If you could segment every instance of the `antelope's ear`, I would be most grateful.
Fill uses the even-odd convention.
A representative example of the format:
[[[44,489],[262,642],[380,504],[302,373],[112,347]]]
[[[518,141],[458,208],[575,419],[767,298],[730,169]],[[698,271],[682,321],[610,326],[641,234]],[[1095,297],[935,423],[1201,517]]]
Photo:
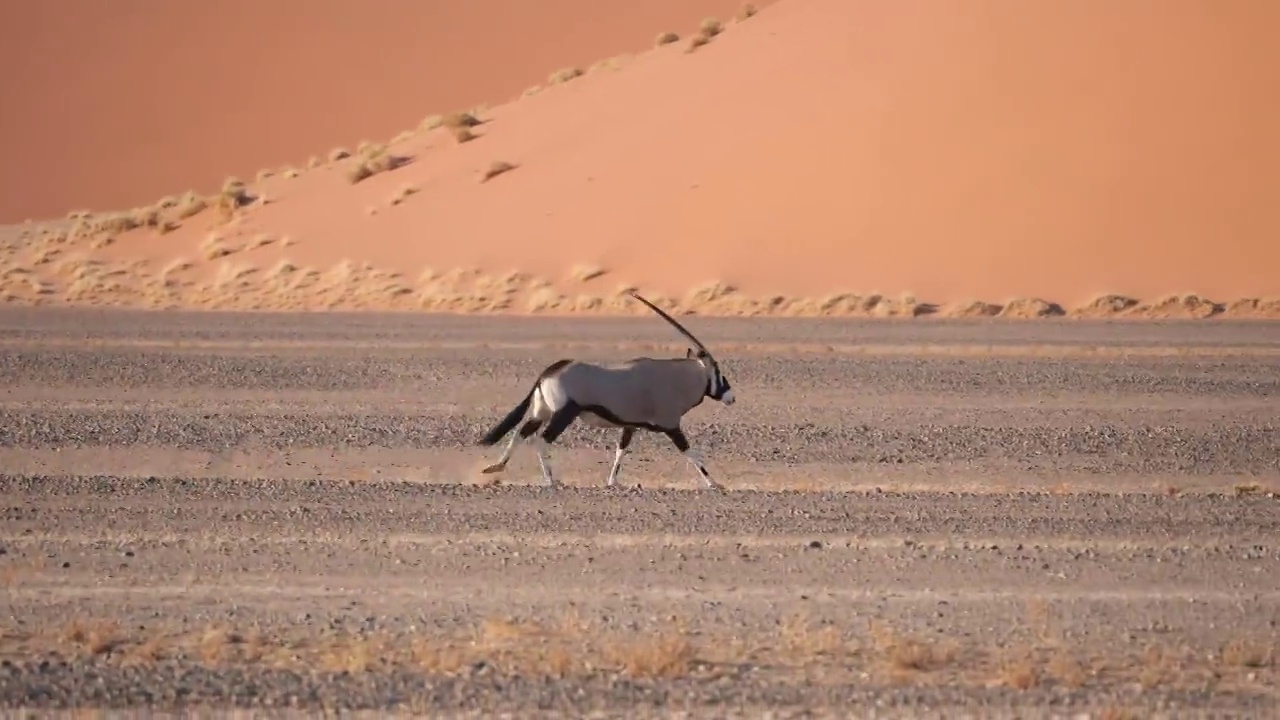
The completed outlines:
[[[695,353],[693,349],[691,348],[687,348],[686,357],[687,358],[693,358],[695,357]]]

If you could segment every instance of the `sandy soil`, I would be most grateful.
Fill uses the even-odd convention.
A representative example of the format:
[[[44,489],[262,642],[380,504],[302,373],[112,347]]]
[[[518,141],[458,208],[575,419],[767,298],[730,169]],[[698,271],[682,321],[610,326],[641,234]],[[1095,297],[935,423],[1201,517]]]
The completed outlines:
[[[1280,5],[1258,2],[1221,7],[1198,0],[1169,0],[1154,21],[1145,2],[1116,2],[1087,7],[1071,0],[947,7],[916,3],[780,0],[739,21],[724,2],[661,3],[628,12],[571,0],[486,21],[492,0],[459,17],[407,18],[408,2],[386,15],[312,12],[295,35],[270,31],[298,13],[253,9],[254,23],[223,11],[241,45],[270,43],[280,61],[250,83],[220,68],[216,83],[193,82],[161,102],[102,101],[113,113],[75,113],[58,97],[56,113],[12,114],[26,130],[5,133],[23,153],[14,182],[26,216],[47,205],[28,194],[79,187],[76,196],[57,195],[75,217],[66,230],[30,235],[0,261],[0,297],[9,303],[258,309],[421,309],[461,312],[627,314],[619,290],[634,285],[670,307],[707,315],[1001,316],[1280,317],[1279,233],[1280,99],[1270,70],[1279,62],[1268,32],[1280,22]],[[433,48],[439,35],[452,55],[483,54],[453,73],[428,73],[383,48]],[[157,44],[138,43],[112,61],[124,77],[103,88],[141,87],[139,65],[153,63],[180,74],[184,65],[161,61]],[[48,134],[84,133],[85,116],[98,136],[66,163],[50,157]],[[180,138],[160,140],[156,104],[203,114]],[[104,36],[94,17],[27,9],[43,36],[66,22]],[[141,26],[152,37],[190,37],[164,31],[195,10],[152,11]],[[125,124],[146,138],[147,161],[135,162],[128,144],[99,137]],[[148,195],[113,205],[96,204],[150,178]],[[470,104],[440,100],[480,75]],[[417,98],[405,76],[444,76]],[[592,24],[592,39],[557,44],[579,22]],[[38,73],[17,73],[18,82],[49,86]],[[258,134],[257,117],[289,118]],[[225,183],[210,177],[212,157],[222,164]],[[503,91],[518,73],[526,92]],[[658,43],[664,29],[680,34],[677,42]],[[427,2],[411,12],[443,12]]]
[[[1280,513],[1276,395],[1280,390],[1280,328],[1239,322],[1122,324],[690,319],[736,385],[738,405],[698,407],[685,426],[728,493],[708,493],[663,439],[641,435],[622,469],[623,488],[604,490],[612,437],[576,425],[551,454],[567,488],[543,490],[532,453],[518,453],[497,487],[476,472],[494,453],[470,444],[516,401],[537,369],[566,354],[603,358],[683,351],[657,320],[165,313],[13,310],[1,311],[0,529],[0,699],[6,708],[244,707],[390,709],[463,717],[480,711],[585,717],[838,715],[850,711],[914,717],[1262,717],[1275,706]]]

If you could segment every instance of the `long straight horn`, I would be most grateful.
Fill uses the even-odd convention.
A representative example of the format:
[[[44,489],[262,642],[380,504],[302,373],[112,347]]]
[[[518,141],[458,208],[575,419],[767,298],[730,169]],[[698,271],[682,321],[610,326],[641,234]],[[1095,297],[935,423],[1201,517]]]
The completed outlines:
[[[700,349],[705,352],[710,353],[707,349],[694,335],[671,316],[655,305],[632,290],[629,294],[633,297],[646,305],[670,324]]]

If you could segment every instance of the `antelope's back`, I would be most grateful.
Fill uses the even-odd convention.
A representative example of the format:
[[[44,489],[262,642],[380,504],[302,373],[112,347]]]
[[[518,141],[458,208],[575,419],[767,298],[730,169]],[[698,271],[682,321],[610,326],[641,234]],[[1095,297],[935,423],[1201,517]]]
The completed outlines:
[[[585,407],[597,407],[605,409],[623,421],[668,426],[679,417],[679,411],[672,417],[673,409],[680,405],[680,392],[688,392],[683,389],[682,375],[686,375],[681,366],[670,360],[645,358],[637,358],[625,362],[605,365],[575,363],[567,367],[560,373],[559,378],[576,402]]]

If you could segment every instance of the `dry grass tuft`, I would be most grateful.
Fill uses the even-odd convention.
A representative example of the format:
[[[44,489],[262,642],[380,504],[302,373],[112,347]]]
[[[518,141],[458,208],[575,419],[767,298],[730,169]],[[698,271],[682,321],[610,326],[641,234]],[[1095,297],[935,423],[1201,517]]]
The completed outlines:
[[[479,137],[469,129],[471,128],[464,126],[454,126],[449,128],[450,132],[458,144],[463,144]]]
[[[164,636],[158,635],[143,640],[129,650],[129,658],[136,664],[144,666],[158,662],[164,659],[169,648],[167,640]]]
[[[269,279],[278,279],[292,274],[300,270],[297,265],[286,259],[282,259],[274,266],[269,270],[266,276]]]
[[[951,657],[945,650],[941,650],[935,645],[913,639],[905,639],[890,646],[888,658],[896,669],[919,671],[930,671],[944,666],[950,661]]]
[[[441,118],[439,124],[448,129],[463,128],[469,128],[477,126],[482,123],[475,115],[470,112],[458,112],[451,113]]]
[[[693,52],[699,48],[709,43],[711,39],[720,34],[723,30],[723,25],[719,20],[713,17],[708,17],[701,22],[698,33],[691,39],[685,52]]]
[[[401,186],[393,195],[390,201],[390,205],[395,206],[401,204],[409,197],[421,191],[419,187],[413,185],[407,184]]]
[[[752,3],[747,3],[743,5],[735,16],[736,21],[740,22],[750,18],[757,14],[758,10]]]
[[[482,173],[480,179],[481,184],[497,176],[518,168],[514,164],[503,161],[493,161]]]
[[[555,85],[564,83],[579,77],[584,74],[583,70],[577,67],[566,67],[549,74],[547,81],[547,85]]]
[[[688,293],[685,299],[690,304],[696,306],[704,306],[712,304],[730,297],[737,293],[737,288],[731,284],[717,280],[713,280],[694,287]]]
[[[899,675],[920,672],[928,672],[942,668],[954,661],[955,647],[948,643],[936,643],[903,636],[891,628],[875,625],[872,629],[872,634],[876,647],[892,671]]]
[[[1225,306],[1193,293],[1166,296],[1149,305],[1137,308],[1134,310],[1152,318],[1172,317],[1204,319],[1225,311]]]
[[[804,614],[795,614],[785,619],[779,629],[782,646],[792,657],[806,662],[826,657],[833,657],[841,654],[849,649],[838,628],[830,625],[816,629]]]
[[[593,265],[576,265],[571,269],[569,277],[573,282],[585,282],[601,276],[607,273],[606,269]]]
[[[620,70],[633,59],[632,55],[624,53],[610,57],[595,63],[588,68],[588,73],[596,73],[609,70],[616,71]]]
[[[353,185],[377,174],[390,171],[402,166],[408,162],[408,158],[380,151],[365,158],[359,163],[351,167],[347,172],[347,178]]]
[[[37,247],[32,251],[31,258],[31,264],[37,266],[50,264],[63,253],[59,247]]]
[[[477,642],[482,645],[489,644],[504,644],[544,635],[545,631],[541,626],[535,623],[519,621],[508,618],[485,618],[481,622],[478,632]]]
[[[328,155],[328,162],[336,162],[350,157],[351,155],[350,151],[343,147],[338,147],[331,150]]]
[[[145,215],[136,211],[131,213],[117,213],[97,219],[92,228],[92,232],[116,234],[127,232],[146,224],[153,226],[158,224],[158,220],[147,223],[141,221],[150,219],[154,216]],[[158,213],[155,213],[154,217],[158,218]]]
[[[454,675],[471,666],[473,661],[465,651],[451,643],[430,640],[425,638],[415,638],[410,645],[409,658],[416,667],[427,673],[450,676]]]
[[[184,258],[175,258],[161,270],[160,275],[162,279],[174,274],[179,273],[191,268],[192,264]]]
[[[1178,658],[1176,654],[1166,649],[1152,646],[1146,649],[1137,682],[1145,689],[1152,689],[1165,684],[1179,674],[1178,665]]]
[[[221,191],[215,199],[215,206],[222,221],[227,222],[234,218],[239,209],[254,202],[257,198],[249,193],[246,185],[240,179],[232,177],[225,182]]]
[[[358,183],[376,174],[372,168],[370,163],[366,162],[362,162],[352,167],[347,171],[346,176],[349,182],[353,184]]]
[[[364,637],[352,637],[339,640],[329,645],[319,658],[321,666],[329,670],[354,674],[365,673],[377,666],[386,654],[387,642],[383,637],[375,635]]]
[[[1225,314],[1238,317],[1251,317],[1274,318],[1280,317],[1280,299],[1248,298],[1242,298],[1226,304],[1222,309]]]
[[[260,233],[253,238],[248,245],[247,249],[251,250],[267,246],[275,242],[276,238],[272,235],[267,233]]]
[[[71,621],[64,629],[62,638],[65,642],[90,655],[95,656],[111,653],[125,643],[126,638],[117,621],[90,621],[77,619]]]
[[[232,254],[237,250],[223,241],[222,237],[214,233],[210,233],[200,245],[201,254],[207,260],[212,260]]]
[[[1096,298],[1084,306],[1076,310],[1077,315],[1088,317],[1105,317],[1122,314],[1138,306],[1139,302],[1136,298],[1113,294],[1106,294]]]
[[[196,643],[197,654],[206,665],[217,665],[229,655],[232,644],[240,638],[228,628],[219,626],[206,629],[199,637]]]
[[[32,275],[26,277],[26,283],[34,295],[48,295],[54,293],[54,288],[38,277]]]
[[[1002,306],[982,301],[974,300],[960,302],[947,306],[944,312],[945,316],[960,318],[995,317],[1001,313]]]
[[[1235,638],[1223,646],[1221,653],[1222,662],[1229,666],[1255,669],[1271,667],[1275,664],[1276,647],[1274,643],[1266,643],[1253,641],[1246,638]]]
[[[257,172],[256,176],[256,180],[260,182],[269,179],[275,175],[275,171],[269,168],[262,168]]]
[[[657,35],[654,42],[655,46],[661,47],[662,46],[677,42],[681,38],[677,33],[670,31],[666,31]]]
[[[1011,300],[1002,307],[998,316],[1008,318],[1029,319],[1064,316],[1065,312],[1060,305],[1037,298],[1016,298]]]
[[[134,209],[130,214],[130,221],[133,226],[138,227],[156,228],[161,224],[161,206],[154,206],[152,207],[143,207]],[[174,206],[178,205],[178,200],[174,199]]]
[[[694,647],[685,634],[677,631],[634,640],[612,643],[606,646],[604,655],[607,661],[620,667],[623,672],[633,677],[654,678],[674,678],[687,675],[692,669],[695,658]]]
[[[201,212],[207,208],[208,204],[207,200],[193,191],[187,191],[178,202],[175,211],[176,217],[180,220],[189,218]]]
[[[1038,685],[1041,680],[1041,672],[1032,654],[1028,649],[1023,651],[1010,653],[999,663],[997,680],[1001,685],[1019,690],[1028,690]]]
[[[1046,667],[1047,673],[1060,685],[1070,688],[1078,688],[1083,686],[1088,678],[1087,671],[1081,662],[1065,654],[1058,654],[1050,659]]]

